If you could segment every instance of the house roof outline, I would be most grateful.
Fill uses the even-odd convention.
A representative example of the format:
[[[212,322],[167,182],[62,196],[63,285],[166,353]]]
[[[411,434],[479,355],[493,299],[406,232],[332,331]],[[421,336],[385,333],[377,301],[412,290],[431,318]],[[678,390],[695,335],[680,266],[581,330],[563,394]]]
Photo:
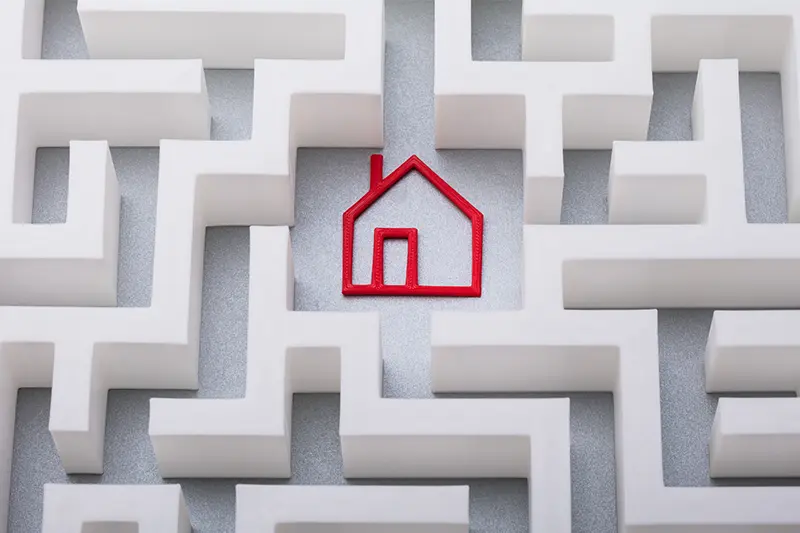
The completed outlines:
[[[481,296],[483,232],[483,214],[418,157],[414,154],[384,178],[383,173],[383,155],[374,153],[370,158],[370,186],[368,191],[343,213],[343,270],[342,293],[347,296],[363,295],[476,297]],[[417,171],[470,220],[471,228],[471,283],[467,285],[444,286],[440,285],[419,285],[418,280],[418,238],[416,228],[374,228],[372,276],[369,284],[353,284],[353,257],[355,220],[394,186],[413,171]],[[406,282],[401,285],[394,284],[388,285],[383,283],[383,242],[387,238],[406,239],[408,243]]]

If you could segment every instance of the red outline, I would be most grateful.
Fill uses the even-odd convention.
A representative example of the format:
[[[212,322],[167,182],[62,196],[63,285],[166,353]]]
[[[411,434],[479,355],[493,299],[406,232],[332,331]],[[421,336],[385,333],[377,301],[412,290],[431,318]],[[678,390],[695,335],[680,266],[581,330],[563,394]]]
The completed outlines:
[[[370,295],[476,297],[481,295],[483,229],[483,215],[414,154],[385,178],[382,178],[383,155],[373,154],[370,159],[370,190],[343,214],[343,275],[342,294],[347,295]],[[472,269],[471,284],[467,286],[427,286],[418,284],[418,232],[416,228],[375,228],[371,284],[357,285],[352,284],[354,233],[355,220],[386,192],[408,174],[416,170],[470,219],[472,227]],[[406,280],[404,285],[387,285],[383,283],[384,243],[385,239],[406,239],[408,243],[408,254]]]

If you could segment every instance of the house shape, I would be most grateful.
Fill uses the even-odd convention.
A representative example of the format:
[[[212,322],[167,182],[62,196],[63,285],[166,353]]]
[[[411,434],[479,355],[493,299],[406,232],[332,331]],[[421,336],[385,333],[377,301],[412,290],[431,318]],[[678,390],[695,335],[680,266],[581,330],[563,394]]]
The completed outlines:
[[[462,196],[414,154],[383,179],[383,155],[373,154],[370,159],[370,190],[343,213],[343,278],[342,293],[347,296],[364,295],[477,297],[481,294],[483,234],[483,214]],[[464,214],[471,221],[471,284],[454,286],[420,285],[418,279],[418,232],[416,228],[375,228],[371,280],[369,284],[353,284],[353,257],[355,221],[362,214],[384,194],[412,171],[417,171]],[[406,275],[405,284],[384,284],[384,242],[388,239],[406,239],[408,244]]]

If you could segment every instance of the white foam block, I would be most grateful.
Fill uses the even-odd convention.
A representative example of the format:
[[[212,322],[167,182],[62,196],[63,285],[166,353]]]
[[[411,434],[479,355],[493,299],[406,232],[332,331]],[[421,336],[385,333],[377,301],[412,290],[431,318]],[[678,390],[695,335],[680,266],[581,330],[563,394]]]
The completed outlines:
[[[298,531],[312,529],[320,533],[363,530],[373,533],[395,533],[401,531],[411,533],[467,533],[469,529],[468,486],[430,487],[396,486],[282,486],[236,485],[236,533],[276,533],[287,530]]]
[[[180,485],[123,485],[45,484],[43,508],[42,533],[104,533],[108,532],[169,533],[191,533],[192,529]]]
[[[205,0],[200,2],[189,0],[78,0],[78,11],[85,39],[91,56],[97,59],[170,59],[201,58],[206,68],[225,69],[237,68],[252,69],[256,58],[329,60],[344,59],[346,46],[346,12],[355,13],[344,2],[325,0],[235,0],[231,1]],[[364,5],[363,1],[352,3]]]

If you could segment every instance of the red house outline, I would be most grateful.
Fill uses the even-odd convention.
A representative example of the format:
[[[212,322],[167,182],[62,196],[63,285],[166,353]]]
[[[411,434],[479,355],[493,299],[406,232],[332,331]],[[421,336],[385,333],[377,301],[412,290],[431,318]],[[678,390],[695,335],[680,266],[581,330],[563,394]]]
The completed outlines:
[[[483,214],[471,204],[414,154],[395,170],[383,179],[383,155],[373,154],[370,159],[370,187],[368,192],[343,213],[343,283],[342,294],[347,295],[442,296],[459,297],[477,297],[481,295],[483,228]],[[416,228],[375,228],[371,284],[353,284],[353,254],[355,221],[362,214],[387,191],[415,169],[470,219],[472,230],[472,265],[471,284],[466,286],[419,285],[418,280],[418,232]],[[408,243],[406,281],[403,285],[384,284],[384,243],[386,239],[406,239]]]

